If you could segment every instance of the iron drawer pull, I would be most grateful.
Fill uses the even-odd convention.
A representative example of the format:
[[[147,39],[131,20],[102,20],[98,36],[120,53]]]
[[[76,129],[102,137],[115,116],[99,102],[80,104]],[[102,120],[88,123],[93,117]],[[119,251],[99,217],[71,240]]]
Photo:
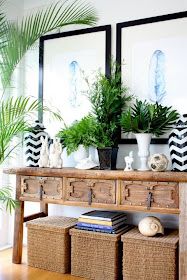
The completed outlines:
[[[92,201],[92,189],[90,188],[88,192],[88,205],[91,205]]]
[[[153,201],[153,197],[151,196],[153,196],[152,192],[150,192],[148,193],[147,202],[147,210],[150,210],[151,206],[151,204]]]

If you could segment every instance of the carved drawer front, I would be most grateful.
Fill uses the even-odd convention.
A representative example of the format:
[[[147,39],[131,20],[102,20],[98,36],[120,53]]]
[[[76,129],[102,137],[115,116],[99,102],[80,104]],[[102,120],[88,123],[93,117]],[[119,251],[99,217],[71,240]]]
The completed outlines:
[[[43,188],[43,192],[42,197],[44,199],[62,199],[62,178],[46,177],[48,178],[43,177],[45,178],[40,179],[40,183],[43,179],[44,181],[43,185],[42,183]]]
[[[92,190],[92,203],[113,204],[117,203],[116,202],[116,198],[115,189],[116,191],[115,185],[115,181],[103,180],[94,182]]]
[[[25,176],[21,178],[21,196],[24,197],[36,198],[40,200],[51,199],[62,199],[62,180],[61,178],[47,177],[39,177]]]
[[[178,184],[174,182],[149,182],[127,181],[123,181],[121,184],[121,205],[138,206],[147,207],[148,211],[151,208],[179,208]]]
[[[39,200],[40,196],[40,186],[38,180],[37,181],[36,177],[31,177],[25,176],[27,177],[21,177],[21,196],[24,197],[38,198]]]
[[[115,189],[116,189],[115,185],[115,181],[107,180],[84,179],[69,178],[65,178],[64,180],[65,196],[65,200],[68,201],[87,202],[89,205],[93,203],[98,203],[115,204],[116,200]]]

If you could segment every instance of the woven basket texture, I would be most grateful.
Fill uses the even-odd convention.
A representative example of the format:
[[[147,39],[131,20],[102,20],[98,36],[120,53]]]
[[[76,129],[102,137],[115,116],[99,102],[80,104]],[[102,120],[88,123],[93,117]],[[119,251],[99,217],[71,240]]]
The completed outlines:
[[[120,234],[108,234],[96,232],[91,232],[82,230],[74,229],[70,229],[71,239],[71,274],[77,276],[84,277],[89,279],[102,280],[117,280],[122,279],[122,244],[120,240]]]
[[[122,235],[123,247],[123,280],[136,280],[134,279],[142,280],[177,280],[178,268],[178,230],[173,230],[167,231],[163,237],[146,237],[139,233],[138,229],[136,228]]]
[[[28,265],[39,268],[57,272],[64,273],[70,272],[71,268],[71,242],[69,233],[69,229],[73,227],[76,223],[77,219],[73,218],[63,217],[47,217],[36,219],[27,223],[28,231],[27,235],[28,253]]]

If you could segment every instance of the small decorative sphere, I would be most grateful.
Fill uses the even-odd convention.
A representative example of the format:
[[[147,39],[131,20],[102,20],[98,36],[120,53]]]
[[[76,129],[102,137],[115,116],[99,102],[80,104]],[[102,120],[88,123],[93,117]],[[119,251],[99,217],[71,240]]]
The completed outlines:
[[[148,164],[149,166],[152,171],[165,171],[167,169],[168,163],[169,162],[167,158],[164,154],[153,154],[148,160]]]

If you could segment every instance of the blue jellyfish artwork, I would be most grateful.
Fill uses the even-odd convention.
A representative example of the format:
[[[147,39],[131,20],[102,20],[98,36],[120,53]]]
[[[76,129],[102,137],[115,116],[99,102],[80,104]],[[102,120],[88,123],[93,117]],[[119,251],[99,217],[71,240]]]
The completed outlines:
[[[79,106],[80,106],[80,98],[79,98],[81,93],[80,90],[80,78],[81,80],[80,72],[80,68],[77,61],[72,61],[69,65],[70,83],[70,92],[69,99],[71,106],[75,108]]]
[[[165,72],[165,55],[163,51],[159,50],[155,50],[151,57],[150,61],[149,70],[149,97],[150,101],[160,103],[162,103],[163,99],[166,94]]]

